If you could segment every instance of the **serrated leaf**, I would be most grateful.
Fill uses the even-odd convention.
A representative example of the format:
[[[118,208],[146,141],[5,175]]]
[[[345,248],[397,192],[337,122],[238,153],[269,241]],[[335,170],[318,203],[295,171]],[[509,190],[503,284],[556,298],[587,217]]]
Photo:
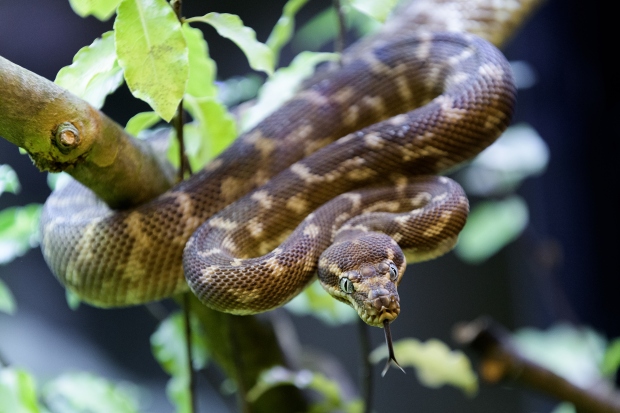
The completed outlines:
[[[165,371],[171,376],[166,389],[169,399],[177,408],[177,413],[183,413],[190,412],[189,375],[187,359],[187,350],[185,342],[184,317],[180,311],[163,320],[151,337],[151,345],[154,356]],[[193,365],[195,369],[203,368],[206,364],[208,356],[205,334],[197,319],[191,317]]]
[[[262,372],[259,376],[255,385],[248,391],[247,396],[248,401],[253,402],[270,389],[284,385],[292,385],[300,389],[310,389],[320,394],[324,399],[320,401],[314,402],[310,411],[312,413],[318,413],[338,411],[349,413],[361,413],[363,410],[363,403],[357,399],[350,401],[345,401],[342,397],[343,392],[338,382],[330,379],[320,373],[314,372],[307,370],[293,371],[280,366],[276,366]]]
[[[204,38],[202,31],[191,27],[187,24],[183,24],[183,33],[187,42],[189,57],[189,77],[186,89],[186,94],[196,97],[208,97],[215,98],[218,93],[217,87],[215,86],[216,70],[216,64],[210,57],[208,53],[208,45]]]
[[[237,137],[237,130],[235,120],[228,112],[225,106],[213,98],[197,98],[187,95],[185,101],[185,107],[195,121],[184,125],[184,140],[186,152],[193,170],[199,170],[208,162],[224,150]],[[178,140],[173,138],[169,150],[169,159],[174,165],[178,164]]]
[[[136,386],[126,382],[115,383],[103,378],[87,373],[66,373],[54,379],[45,385],[42,393],[43,399],[51,411],[100,413],[138,413],[140,409],[140,404]]]
[[[423,343],[416,339],[408,338],[394,342],[394,351],[397,359],[402,367],[414,367],[419,381],[426,387],[437,388],[447,384],[459,388],[468,396],[472,396],[478,391],[478,380],[469,360],[462,352],[452,350],[444,343],[436,339],[431,339]],[[387,346],[383,345],[373,351],[370,355],[371,362],[377,363],[388,356]]]
[[[63,67],[56,76],[55,83],[85,100],[98,109],[103,106],[106,96],[115,91],[123,83],[123,72],[117,61],[114,40],[114,33],[110,31],[103,34],[101,38],[96,39],[91,45],[81,48],[75,56],[71,65]]]
[[[16,304],[13,295],[8,287],[4,281],[0,279],[0,311],[9,314],[14,314],[16,310]]]
[[[86,17],[92,15],[102,21],[108,20],[114,13],[121,0],[69,0],[71,6],[75,13],[82,17]]]
[[[500,201],[487,201],[479,203],[473,207],[466,224],[459,236],[458,242],[455,248],[455,253],[466,262],[477,264],[486,260],[519,236],[528,224],[529,216],[527,205],[523,199],[515,195]]]
[[[282,15],[276,23],[269,36],[266,42],[266,44],[272,51],[274,55],[274,61],[278,63],[281,48],[290,41],[294,32],[295,24],[295,16],[301,7],[305,5],[308,0],[288,0],[283,9]]]
[[[125,79],[130,90],[134,96],[147,102],[161,118],[168,122],[172,119],[183,96],[189,73],[188,54],[186,42],[181,29],[181,25],[169,4],[164,0],[123,0],[119,5],[114,27],[116,48],[119,64],[123,68]]]
[[[327,293],[317,280],[310,285],[300,294],[299,294],[283,307],[297,315],[311,315],[316,317],[327,324],[334,326],[352,322],[358,319],[356,311],[351,307],[335,299]]]
[[[326,61],[334,61],[338,59],[338,55],[333,53],[302,52],[296,56],[288,67],[278,69],[270,79],[264,84],[259,93],[257,102],[246,112],[242,115],[241,126],[242,131],[249,130],[274,111],[293,96],[300,84],[314,73],[315,66]]]
[[[7,192],[15,194],[21,189],[17,175],[13,169],[9,165],[5,164],[0,164],[0,196],[3,192]]]
[[[9,368],[0,368],[0,413],[40,413],[41,411],[37,400],[36,387],[35,382],[31,375],[24,370]]]
[[[146,112],[142,112],[135,115],[129,119],[124,129],[130,134],[137,137],[140,132],[153,126],[161,120],[160,116],[157,113],[150,111]]]
[[[24,254],[31,248],[38,246],[39,242],[38,224],[41,211],[41,204],[30,204],[22,207],[11,207],[0,211],[0,264],[4,264],[11,261],[15,258]]]
[[[380,22],[385,22],[387,18],[396,5],[398,4],[399,0],[348,0],[350,6],[370,17]]]
[[[212,25],[220,35],[234,42],[243,51],[247,58],[251,68],[258,71],[262,71],[270,75],[273,73],[275,64],[274,54],[270,48],[256,39],[256,34],[254,30],[245,26],[239,16],[233,14],[212,12],[200,17],[194,17],[185,20],[188,22],[202,22]]]

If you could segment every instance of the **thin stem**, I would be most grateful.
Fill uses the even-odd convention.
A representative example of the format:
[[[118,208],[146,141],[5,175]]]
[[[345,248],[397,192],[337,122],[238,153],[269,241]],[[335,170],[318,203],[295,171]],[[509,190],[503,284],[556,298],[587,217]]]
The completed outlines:
[[[237,387],[238,404],[242,413],[251,413],[251,407],[246,398],[247,390],[245,382],[243,378],[243,363],[239,344],[237,335],[235,333],[236,330],[233,325],[237,316],[227,314],[226,318],[228,326],[228,335],[231,351],[231,358],[233,362],[233,366],[235,371],[235,379]]]
[[[334,41],[334,51],[342,56],[344,50],[346,34],[345,18],[342,9],[341,5],[340,0],[333,0],[333,6],[336,12],[338,23],[339,32]],[[342,59],[339,59],[339,64],[342,65]]]
[[[190,397],[190,413],[197,412],[196,383],[196,373],[193,367],[192,340],[192,332],[190,319],[191,309],[189,293],[183,293],[183,300],[184,328],[187,358],[188,376],[189,374],[188,386]]]
[[[369,359],[370,349],[370,338],[368,325],[360,318],[358,318],[358,328],[361,356],[361,364],[360,368],[361,372],[360,376],[361,382],[360,386],[362,398],[364,401],[364,413],[370,413],[372,406],[372,389],[373,385],[372,376],[372,366]]]
[[[8,367],[10,364],[7,360],[3,355],[4,354],[0,353],[0,367]]]

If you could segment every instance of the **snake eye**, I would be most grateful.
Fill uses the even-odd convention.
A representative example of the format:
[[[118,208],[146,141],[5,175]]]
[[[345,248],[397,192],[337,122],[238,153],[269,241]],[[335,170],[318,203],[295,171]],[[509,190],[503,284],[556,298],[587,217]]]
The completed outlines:
[[[395,281],[397,278],[399,273],[397,268],[395,264],[391,263],[390,262],[389,267],[390,275],[392,280]]]
[[[348,278],[344,277],[340,279],[340,281],[339,286],[342,291],[348,294],[350,294],[354,291],[354,287],[352,282]]]

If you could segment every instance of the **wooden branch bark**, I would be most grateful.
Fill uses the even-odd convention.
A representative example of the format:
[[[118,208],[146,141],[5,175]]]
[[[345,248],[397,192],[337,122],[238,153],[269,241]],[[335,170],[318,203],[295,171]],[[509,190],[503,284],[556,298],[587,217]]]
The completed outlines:
[[[482,379],[490,383],[496,383],[511,380],[557,399],[572,403],[579,413],[620,413],[620,392],[607,387],[582,388],[542,366],[520,354],[513,344],[509,333],[501,326],[489,318],[480,318],[469,323],[457,325],[454,329],[454,337],[459,344],[470,347],[481,355],[480,365],[479,369]]]
[[[112,208],[119,209],[143,203],[167,190],[174,182],[173,171],[162,163],[149,145],[126,134],[123,128],[86,102],[53,83],[5,59],[0,56],[0,87],[2,94],[0,101],[0,136],[26,150],[37,167],[43,171],[57,172],[64,171],[92,190]]]

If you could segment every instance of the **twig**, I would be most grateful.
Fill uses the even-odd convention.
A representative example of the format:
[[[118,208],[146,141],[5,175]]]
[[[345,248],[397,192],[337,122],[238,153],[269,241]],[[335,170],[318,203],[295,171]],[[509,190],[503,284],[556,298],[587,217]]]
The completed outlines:
[[[197,412],[196,381],[196,374],[193,365],[191,313],[191,307],[189,293],[184,293],[182,301],[185,341],[187,358],[188,378],[188,388],[190,396],[190,413]],[[181,182],[185,177],[186,172],[191,173],[185,152],[183,129],[184,123],[184,116],[183,99],[180,100],[174,120],[176,136],[179,143],[179,165],[178,178]],[[174,11],[180,23],[182,23],[182,0],[171,0],[170,4]]]
[[[240,351],[240,347],[234,324],[236,320],[236,316],[227,314],[225,316],[228,327],[228,336],[230,344],[231,353],[231,358],[233,362],[233,366],[235,371],[235,379],[237,387],[238,404],[242,413],[249,413],[252,411],[249,403],[248,403],[246,395],[248,390],[243,379],[243,367],[242,352]]]
[[[338,25],[339,32],[334,41],[334,51],[341,56],[344,50],[345,44],[346,33],[345,18],[342,9],[341,5],[340,0],[333,0],[333,6],[337,15]],[[341,66],[343,60],[340,58],[338,62]]]
[[[599,388],[591,388],[585,389],[574,384],[533,361],[526,358],[518,352],[511,340],[510,333],[492,320],[487,318],[480,318],[469,323],[465,323],[455,326],[453,333],[455,339],[459,344],[468,346],[480,353],[482,358],[479,369],[481,377],[488,383],[497,383],[503,380],[510,379],[560,400],[571,402],[579,413],[620,413],[620,393],[611,389],[604,392]]]
[[[192,337],[192,331],[190,319],[191,313],[191,307],[189,293],[184,293],[183,298],[184,332],[187,357],[188,377],[188,388],[190,396],[190,413],[198,412],[197,411],[196,382],[196,373],[193,366]]]
[[[0,367],[8,367],[10,364],[7,360],[3,355],[4,354],[0,353]]]
[[[372,408],[372,389],[373,385],[372,376],[372,366],[369,360],[370,346],[370,338],[367,324],[360,318],[358,318],[358,327],[361,356],[360,368],[361,372],[360,376],[361,380],[360,387],[362,398],[364,402],[364,413],[370,413]]]

